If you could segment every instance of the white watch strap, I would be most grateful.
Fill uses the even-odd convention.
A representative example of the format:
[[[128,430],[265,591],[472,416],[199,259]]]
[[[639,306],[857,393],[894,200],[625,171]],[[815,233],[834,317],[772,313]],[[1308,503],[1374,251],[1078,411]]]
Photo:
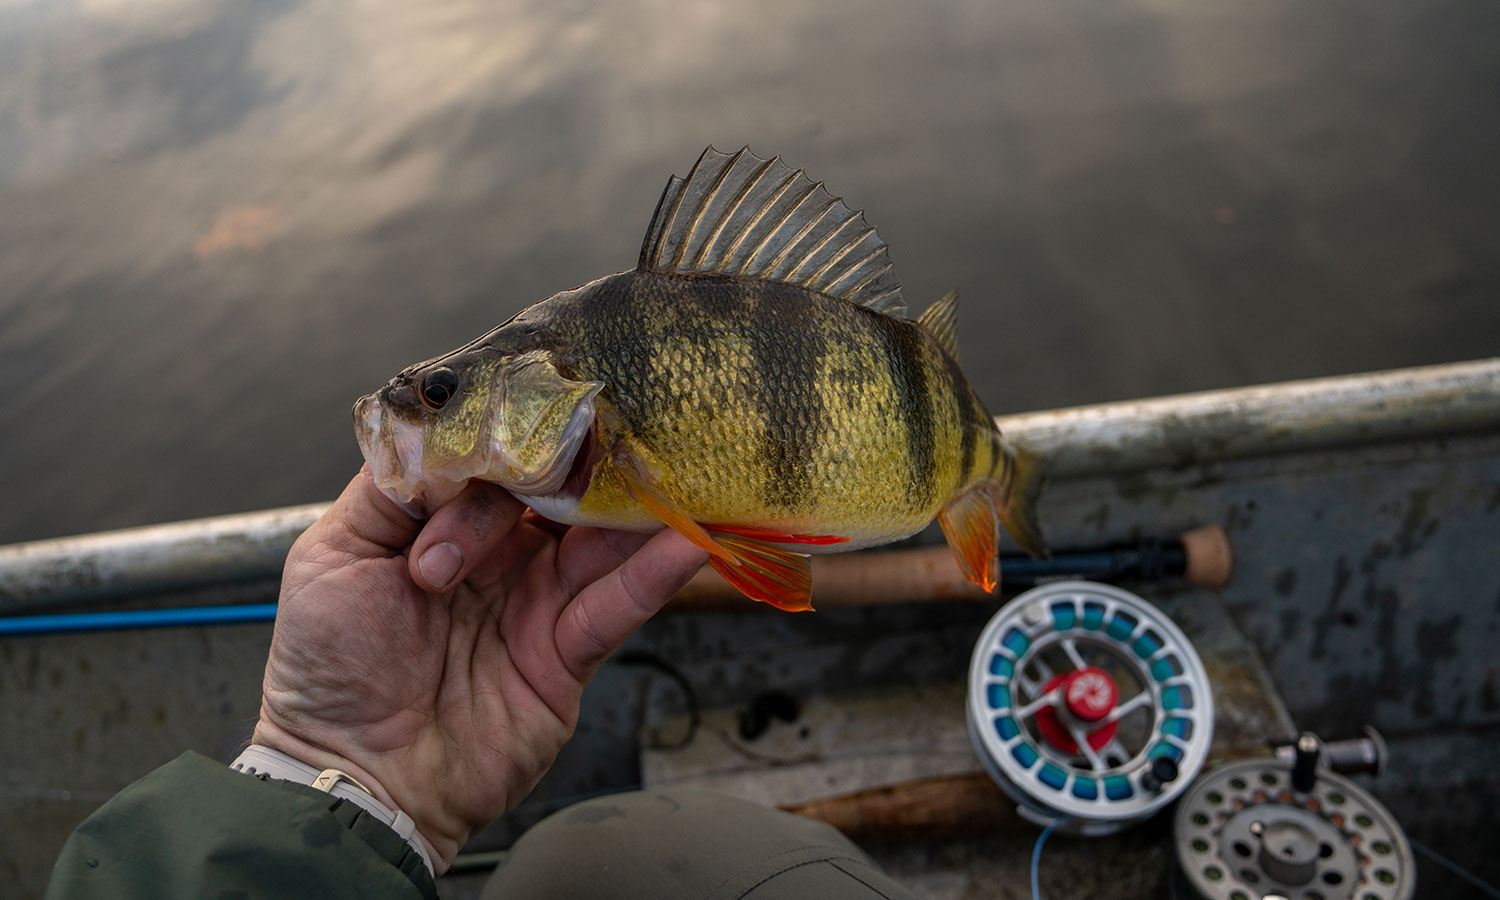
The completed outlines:
[[[287,781],[312,787],[353,803],[392,829],[416,851],[430,873],[434,872],[432,862],[412,819],[405,812],[390,809],[373,796],[361,783],[348,773],[335,769],[319,770],[279,751],[264,746],[252,744],[243,751],[230,766],[233,770],[258,777]]]

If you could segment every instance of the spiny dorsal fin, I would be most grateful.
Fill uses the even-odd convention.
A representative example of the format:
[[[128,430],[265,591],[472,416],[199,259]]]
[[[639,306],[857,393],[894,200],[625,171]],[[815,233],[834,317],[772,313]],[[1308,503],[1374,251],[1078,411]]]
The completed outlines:
[[[892,273],[888,247],[862,216],[806,177],[802,169],[792,170],[778,158],[760,159],[746,149],[727,155],[709,146],[686,179],[671,177],[659,201],[641,249],[639,268],[667,272],[728,274],[798,285],[891,315],[905,315],[900,285]]]
[[[926,310],[918,319],[918,324],[930,333],[955,361],[959,359],[956,325],[958,301],[958,288],[953,288]]]

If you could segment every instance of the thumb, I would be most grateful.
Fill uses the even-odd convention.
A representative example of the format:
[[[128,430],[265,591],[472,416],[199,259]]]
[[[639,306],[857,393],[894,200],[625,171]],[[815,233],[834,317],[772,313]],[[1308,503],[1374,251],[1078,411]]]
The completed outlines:
[[[367,465],[359,471],[329,508],[304,534],[297,543],[316,543],[360,557],[385,556],[408,547],[420,532],[423,523],[413,519],[378,489]]]

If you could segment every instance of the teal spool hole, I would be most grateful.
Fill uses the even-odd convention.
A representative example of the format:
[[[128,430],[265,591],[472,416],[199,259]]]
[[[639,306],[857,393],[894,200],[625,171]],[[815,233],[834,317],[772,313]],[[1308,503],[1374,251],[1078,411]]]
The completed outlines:
[[[1055,790],[1061,791],[1067,782],[1067,773],[1063,770],[1050,762],[1043,764],[1037,776],[1042,783]]]
[[[1185,685],[1176,685],[1163,690],[1161,695],[1162,707],[1166,710],[1172,710],[1192,708],[1193,702],[1191,690]]]
[[[1127,640],[1133,632],[1139,621],[1125,612],[1117,612],[1110,620],[1105,630],[1108,635],[1122,642]]]
[[[1154,678],[1159,682],[1164,682],[1183,673],[1175,655],[1167,655],[1151,664],[1150,671]]]
[[[989,673],[995,676],[1008,679],[1012,677],[1014,672],[1014,664],[1009,658],[1001,654],[997,653],[991,656],[989,664]]]
[[[1011,705],[1011,700],[1007,685],[996,683],[987,685],[986,695],[989,706],[993,709],[1008,709]]]
[[[1160,742],[1152,746],[1148,754],[1148,758],[1165,757],[1169,758],[1176,762],[1181,762],[1183,755],[1182,751],[1177,747],[1169,743],[1164,742]]]
[[[1092,630],[1098,630],[1103,623],[1105,608],[1102,604],[1091,602],[1085,602],[1082,624],[1085,629]]]
[[[1071,789],[1072,794],[1077,797],[1084,800],[1095,800],[1098,796],[1098,785],[1093,779],[1081,776],[1076,776]]]
[[[1001,642],[1015,657],[1020,657],[1030,647],[1030,639],[1017,628],[1012,627],[1003,636]]]
[[[1075,606],[1070,602],[1058,602],[1051,607],[1053,618],[1054,626],[1057,631],[1072,629],[1077,622],[1077,612]]]
[[[1160,732],[1164,735],[1172,736],[1184,740],[1190,739],[1192,732],[1192,720],[1182,717],[1170,717],[1163,720],[1160,727]]]
[[[1159,636],[1149,631],[1139,637],[1132,645],[1132,649],[1136,656],[1143,660],[1147,660],[1162,648]]]
[[[1039,757],[1035,749],[1025,742],[1017,744],[1011,748],[1011,754],[1023,769],[1028,769],[1037,762]]]
[[[1103,778],[1106,797],[1111,800],[1122,800],[1130,798],[1134,792],[1129,780],[1123,775],[1113,775]]]
[[[1011,716],[1001,716],[994,720],[995,729],[1000,738],[1005,741],[1009,741],[1015,738],[1020,732],[1018,724]]]

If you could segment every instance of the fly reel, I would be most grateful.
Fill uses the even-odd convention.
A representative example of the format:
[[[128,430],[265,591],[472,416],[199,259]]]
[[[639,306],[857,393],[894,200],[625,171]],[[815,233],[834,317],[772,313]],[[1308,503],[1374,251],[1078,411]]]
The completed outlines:
[[[1204,763],[1213,734],[1212,690],[1199,657],[1174,623],[1149,603],[1126,591],[1096,583],[1076,581],[1049,584],[1018,595],[992,618],[976,645],[969,671],[967,717],[971,740],[989,775],[1017,802],[1022,815],[1041,825],[1066,816],[1061,831],[1086,835],[1109,834],[1150,817],[1184,791]]]
[[[1320,745],[1313,735],[1305,735],[1296,742],[1293,761],[1273,758],[1245,760],[1221,766],[1204,775],[1178,805],[1174,829],[1180,873],[1189,887],[1188,896],[1208,900],[1407,900],[1414,895],[1416,869],[1408,840],[1390,813],[1371,795],[1347,779],[1319,766]]]

